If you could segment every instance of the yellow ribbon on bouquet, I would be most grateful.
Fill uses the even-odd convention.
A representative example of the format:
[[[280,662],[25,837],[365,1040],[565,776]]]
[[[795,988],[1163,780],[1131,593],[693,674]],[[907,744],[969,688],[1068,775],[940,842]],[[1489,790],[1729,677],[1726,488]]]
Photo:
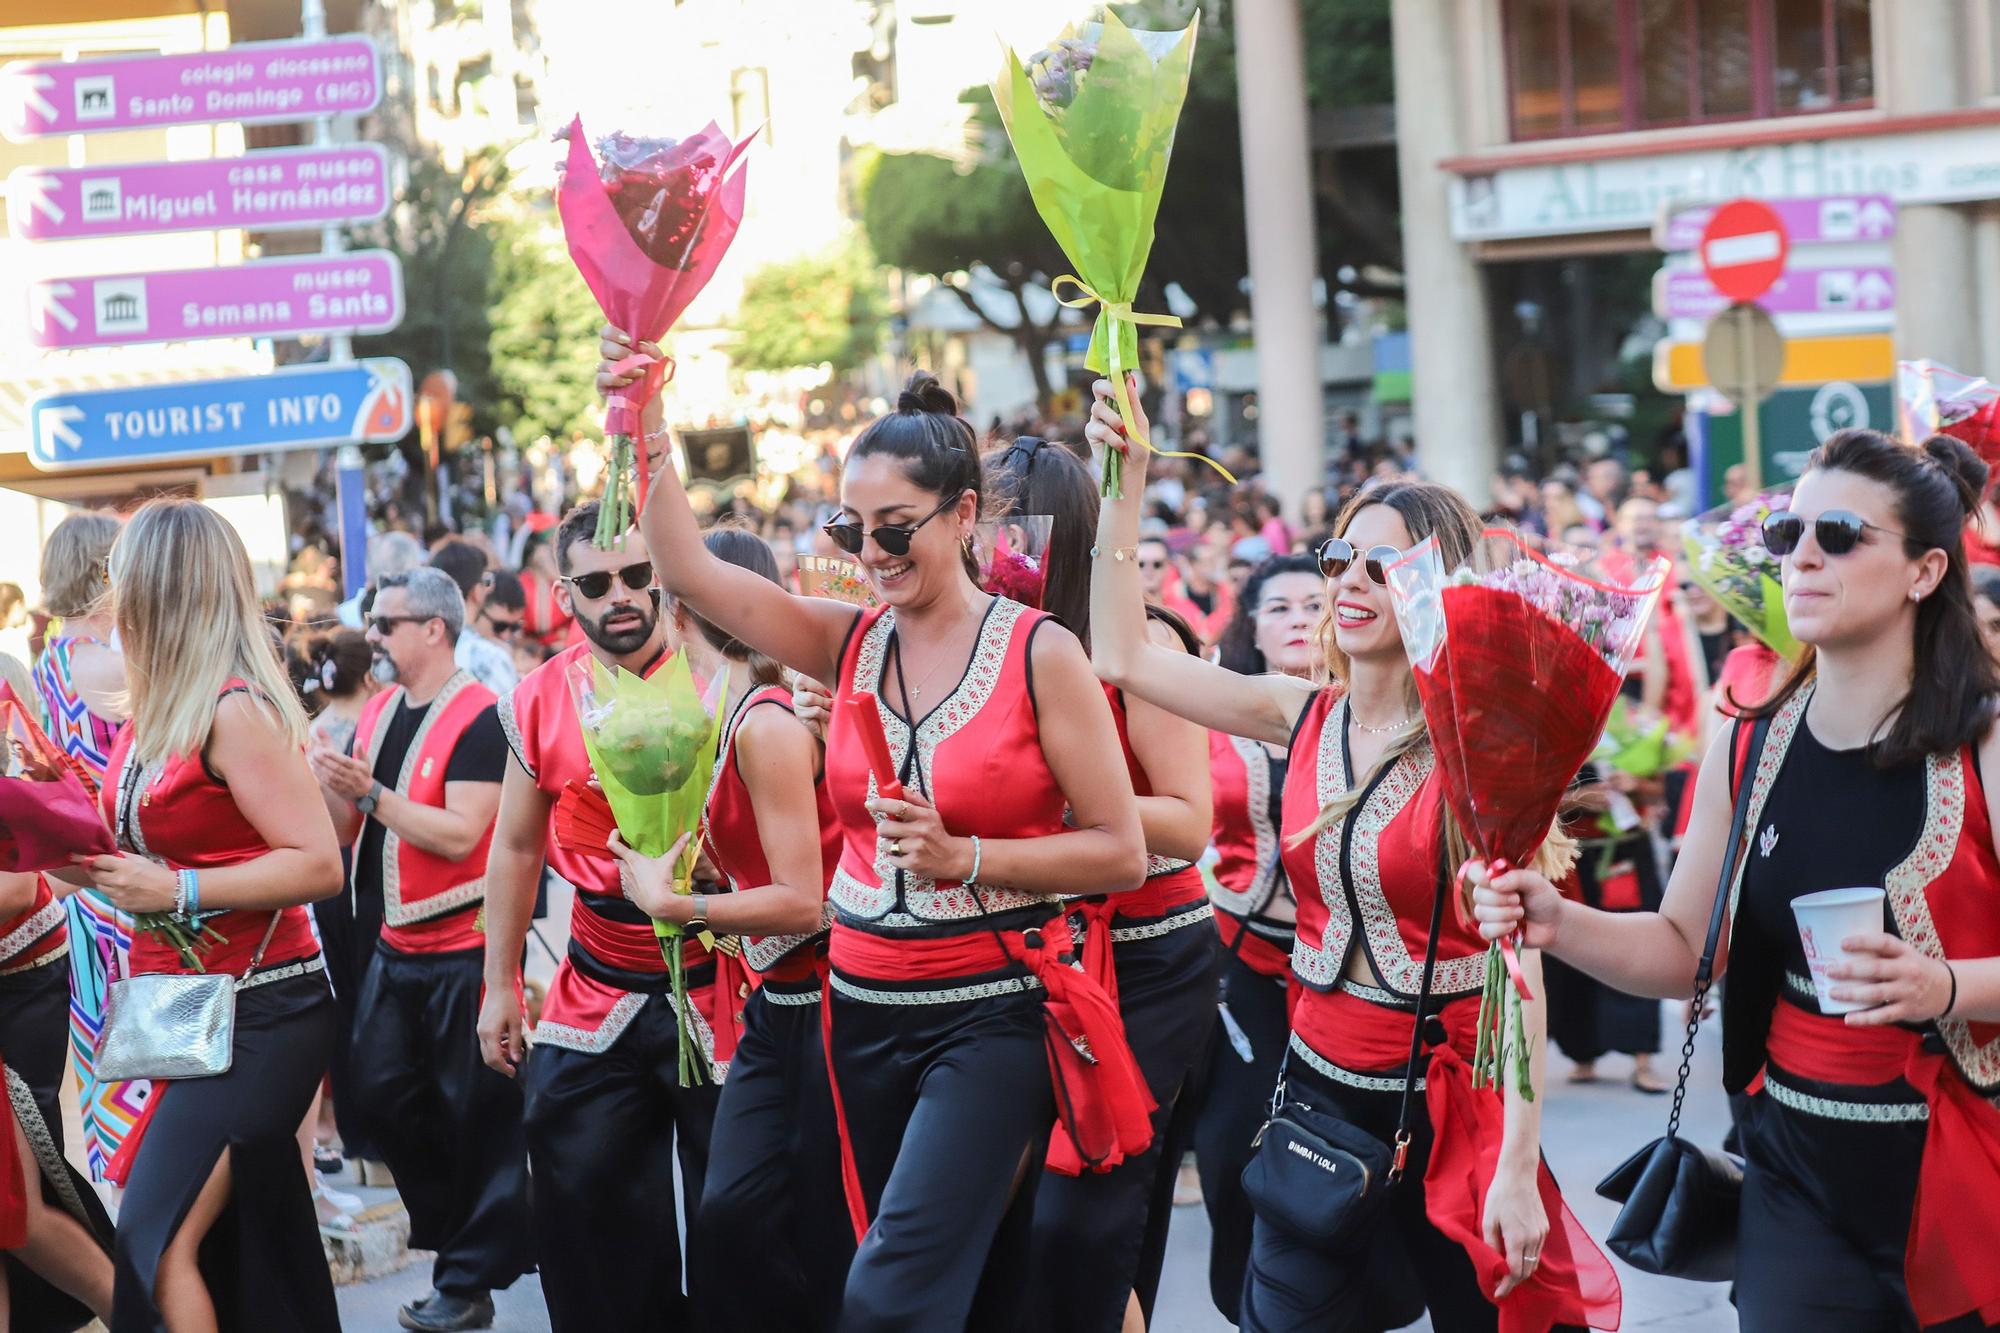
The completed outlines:
[[[1163,450],[1153,446],[1131,426],[1136,416],[1127,381],[1118,325],[1182,328],[1182,320],[1177,316],[1134,311],[1131,301],[1110,301],[1075,275],[1065,274],[1051,282],[1051,294],[1060,306],[1071,309],[1086,309],[1094,305],[1100,307],[1100,318],[1106,320],[1106,349],[1115,398],[1129,441],[1158,456],[1195,459],[1208,465],[1233,485],[1238,480],[1224,467],[1201,452]],[[1116,485],[1114,467],[1108,454],[1106,466],[1108,488]],[[1070,297],[1064,295],[1065,284],[1075,287],[1077,295]]]

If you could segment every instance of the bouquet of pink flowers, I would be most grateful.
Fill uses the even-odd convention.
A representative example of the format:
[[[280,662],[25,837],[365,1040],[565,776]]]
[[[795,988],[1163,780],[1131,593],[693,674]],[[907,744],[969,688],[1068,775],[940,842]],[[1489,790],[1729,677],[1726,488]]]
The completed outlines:
[[[2000,470],[2000,388],[1986,379],[1963,374],[1928,360],[1898,362],[1897,376],[1898,410],[1905,438],[1914,445],[1933,434],[1946,434],[1966,442],[1989,466]]]
[[[1718,508],[1688,521],[1683,528],[1683,542],[1691,578],[1764,644],[1786,660],[1797,660],[1800,646],[1789,631],[1783,600],[1781,560],[1769,552],[1762,541],[1762,524],[1789,488],[1784,488],[1759,495],[1742,504]]]
[[[744,208],[746,170],[736,169],[750,140],[734,144],[713,123],[687,139],[646,139],[617,132],[599,141],[595,159],[578,117],[565,130],[570,144],[557,199],[570,254],[608,320],[638,341],[657,342],[711,278],[737,232]],[[671,361],[638,354],[618,364],[622,373],[645,369],[639,380],[610,394],[604,419],[612,455],[594,544],[608,550],[618,542],[634,513],[630,483],[641,414],[671,372]],[[636,497],[642,506],[647,479],[641,470]]]
[[[1475,855],[1493,874],[1532,863],[1547,841],[1562,798],[1601,736],[1669,567],[1664,557],[1653,560],[1628,584],[1610,582],[1582,555],[1567,551],[1537,552],[1512,530],[1490,528],[1461,567],[1447,571],[1434,538],[1420,543],[1386,571],[1448,804]],[[1529,997],[1513,941],[1500,941],[1489,954],[1473,1072],[1475,1085],[1498,1084],[1510,1048],[1519,1092],[1532,1098],[1521,1000]],[[1568,866],[1543,865],[1557,879]]]

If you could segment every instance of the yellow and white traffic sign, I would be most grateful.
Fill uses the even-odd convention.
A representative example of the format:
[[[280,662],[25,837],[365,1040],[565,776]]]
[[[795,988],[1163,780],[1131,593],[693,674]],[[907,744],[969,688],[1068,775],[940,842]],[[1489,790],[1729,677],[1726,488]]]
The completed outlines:
[[[1891,380],[1895,372],[1894,339],[1887,333],[1787,338],[1777,386],[1812,386],[1832,381],[1867,382]],[[1694,390],[1714,388],[1704,368],[1701,341],[1661,341],[1654,348],[1654,384],[1663,393],[1683,394]]]

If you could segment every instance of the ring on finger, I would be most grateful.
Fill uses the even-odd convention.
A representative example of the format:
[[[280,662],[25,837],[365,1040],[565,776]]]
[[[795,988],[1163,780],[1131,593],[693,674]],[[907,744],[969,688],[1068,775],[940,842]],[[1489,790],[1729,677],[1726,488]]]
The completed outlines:
[[[898,856],[902,854],[902,845],[900,839],[891,839],[888,845],[889,854],[893,856]]]

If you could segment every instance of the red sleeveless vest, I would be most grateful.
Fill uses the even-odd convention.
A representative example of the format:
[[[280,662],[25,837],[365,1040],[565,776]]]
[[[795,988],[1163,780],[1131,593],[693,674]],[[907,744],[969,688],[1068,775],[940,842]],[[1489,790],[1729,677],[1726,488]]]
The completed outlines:
[[[385,824],[381,871],[384,906],[384,941],[403,953],[444,952],[482,947],[484,936],[473,913],[463,911],[484,900],[486,862],[492,834],[490,825],[466,859],[455,862],[409,844]],[[433,700],[411,743],[393,788],[411,802],[439,808],[445,805],[446,772],[459,740],[484,708],[496,701],[492,692],[462,670],[449,679]],[[354,754],[373,771],[381,750],[385,720],[407,693],[399,686],[375,696],[364,708],[354,740]]]
[[[136,783],[128,831],[132,841],[125,848],[174,870],[217,868],[251,861],[272,850],[239,809],[229,789],[209,774],[199,753],[176,757],[141,771],[131,753],[133,730],[128,724],[117,737],[99,800],[108,824],[117,830],[120,794]],[[210,923],[228,942],[216,944],[200,956],[205,971],[242,976],[272,920],[270,911],[229,910]],[[284,907],[262,964],[267,969],[313,956],[319,952],[305,906]],[[133,973],[186,973],[176,950],[144,931],[135,932],[129,959]],[[230,680],[221,696],[250,688],[242,680]]]
[[[790,692],[779,685],[753,689],[740,703],[729,719],[722,737],[706,808],[706,839],[711,859],[734,891],[771,884],[773,877],[765,855],[750,794],[734,756],[736,737],[744,718],[754,708],[770,704],[792,712]],[[831,905],[824,905],[820,931],[804,934],[744,937],[744,962],[759,975],[771,971],[797,950],[822,937],[832,918]],[[825,780],[816,785],[823,878],[820,885],[822,896],[840,859],[842,837]]]

